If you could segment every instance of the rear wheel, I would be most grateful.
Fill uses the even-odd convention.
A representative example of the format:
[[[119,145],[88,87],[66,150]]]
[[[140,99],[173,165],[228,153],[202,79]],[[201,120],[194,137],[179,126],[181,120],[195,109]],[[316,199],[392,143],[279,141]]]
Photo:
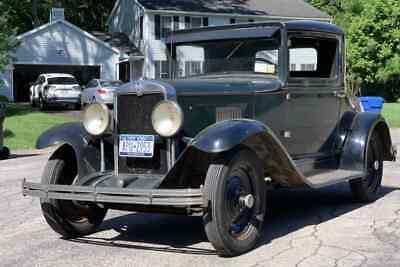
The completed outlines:
[[[41,97],[39,99],[39,106],[40,110],[44,111],[48,110],[48,106],[44,99]]]
[[[106,213],[106,209],[101,208],[93,204],[85,204],[67,200],[41,199],[41,206],[43,214],[47,222],[53,230],[65,238],[75,238],[93,233],[102,222]],[[76,160],[65,150],[59,152],[50,159],[46,167],[42,180],[42,184],[73,185],[77,175],[77,167]]]
[[[363,202],[370,202],[376,200],[379,194],[379,190],[381,186],[382,179],[383,173],[383,154],[381,142],[379,135],[375,131],[371,137],[367,150],[365,163],[366,169],[366,176],[360,179],[350,181],[350,185],[353,195],[356,200]]]
[[[254,248],[258,241],[262,230],[263,221],[266,203],[262,168],[259,160],[253,152],[246,150],[242,150],[230,159],[224,159],[222,164],[211,164],[206,177],[205,190],[206,197],[209,205],[204,218],[205,230],[208,238],[217,251],[222,256],[234,256],[242,254]]]

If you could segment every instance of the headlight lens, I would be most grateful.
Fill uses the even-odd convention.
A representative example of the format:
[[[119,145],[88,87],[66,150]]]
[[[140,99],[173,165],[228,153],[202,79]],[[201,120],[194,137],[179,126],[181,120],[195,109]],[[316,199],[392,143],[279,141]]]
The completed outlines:
[[[174,135],[179,131],[183,124],[183,113],[180,107],[175,102],[169,101],[163,101],[158,103],[153,110],[152,115],[152,122],[154,130],[159,134],[164,137],[170,137]]]
[[[109,110],[107,106],[101,103],[94,103],[96,104],[89,105],[84,112],[83,123],[84,127],[88,133],[92,135],[97,136],[104,134],[107,130],[110,124],[110,117]]]

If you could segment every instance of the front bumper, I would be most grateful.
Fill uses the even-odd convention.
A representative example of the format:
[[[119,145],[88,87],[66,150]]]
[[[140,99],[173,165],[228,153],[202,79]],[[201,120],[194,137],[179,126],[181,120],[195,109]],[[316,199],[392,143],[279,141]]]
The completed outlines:
[[[79,97],[49,97],[45,99],[48,104],[77,104],[81,103],[81,98]]]
[[[22,184],[22,192],[24,196],[28,196],[37,197],[45,199],[70,200],[96,203],[101,204],[111,203],[114,204],[130,204],[135,205],[158,206],[183,207],[183,208],[194,207],[205,207],[206,204],[203,197],[203,189],[197,189],[133,189],[106,187],[84,186],[52,185],[35,183],[31,183],[24,180]]]

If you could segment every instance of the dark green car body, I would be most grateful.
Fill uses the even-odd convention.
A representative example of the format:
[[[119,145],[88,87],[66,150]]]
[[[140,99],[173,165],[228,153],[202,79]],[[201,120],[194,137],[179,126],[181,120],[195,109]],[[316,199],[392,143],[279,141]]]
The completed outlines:
[[[209,213],[215,196],[210,194],[210,181],[214,175],[221,158],[230,158],[237,153],[257,158],[260,174],[268,188],[295,187],[319,188],[346,181],[360,181],[368,172],[367,155],[373,140],[380,143],[382,157],[372,163],[378,167],[379,162],[395,160],[395,153],[391,140],[389,128],[382,116],[376,113],[360,112],[357,102],[345,93],[345,42],[342,30],[331,24],[308,21],[296,21],[284,23],[262,23],[203,28],[173,33],[166,43],[170,53],[171,80],[145,80],[133,81],[120,87],[114,99],[113,122],[109,131],[101,136],[91,136],[80,123],[67,124],[49,130],[40,137],[37,143],[38,149],[57,145],[56,155],[67,155],[77,163],[77,177],[72,184],[37,184],[24,181],[23,190],[24,195],[38,196],[43,199],[72,200],[100,205],[104,208],[125,210],[202,215]],[[162,101],[174,102],[182,112],[184,119],[179,131],[171,137],[164,137],[156,132],[152,118],[155,107]],[[125,157],[121,153],[121,137],[125,135],[145,135],[154,136],[154,155],[150,158]],[[296,57],[299,63],[313,56],[294,55],[295,50],[303,53],[311,51],[316,57],[312,64],[292,63],[292,58]],[[194,52],[185,56],[191,58],[191,64],[182,65],[179,59],[188,47],[192,47]],[[254,246],[253,242],[243,250],[223,250],[223,254],[237,255]],[[242,203],[252,207],[253,195],[240,197]],[[193,61],[205,56],[203,65]],[[264,214],[261,208],[256,218],[262,218]],[[193,69],[196,75],[185,75]],[[257,44],[257,40],[266,40]]]

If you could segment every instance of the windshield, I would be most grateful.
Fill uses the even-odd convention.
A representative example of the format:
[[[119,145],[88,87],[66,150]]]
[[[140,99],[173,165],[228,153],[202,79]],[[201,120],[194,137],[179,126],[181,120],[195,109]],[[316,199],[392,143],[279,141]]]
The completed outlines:
[[[176,62],[175,77],[182,78],[204,75],[230,73],[244,73],[259,74],[278,75],[279,47],[279,41],[275,39],[255,39],[251,40],[234,40],[212,41],[190,44],[178,44],[175,49],[175,58]]]
[[[122,82],[120,81],[102,81],[101,84],[102,87],[118,87],[122,85]]]
[[[77,80],[75,78],[71,77],[58,77],[54,78],[49,78],[48,80],[48,84],[53,85],[71,85],[78,84]]]

